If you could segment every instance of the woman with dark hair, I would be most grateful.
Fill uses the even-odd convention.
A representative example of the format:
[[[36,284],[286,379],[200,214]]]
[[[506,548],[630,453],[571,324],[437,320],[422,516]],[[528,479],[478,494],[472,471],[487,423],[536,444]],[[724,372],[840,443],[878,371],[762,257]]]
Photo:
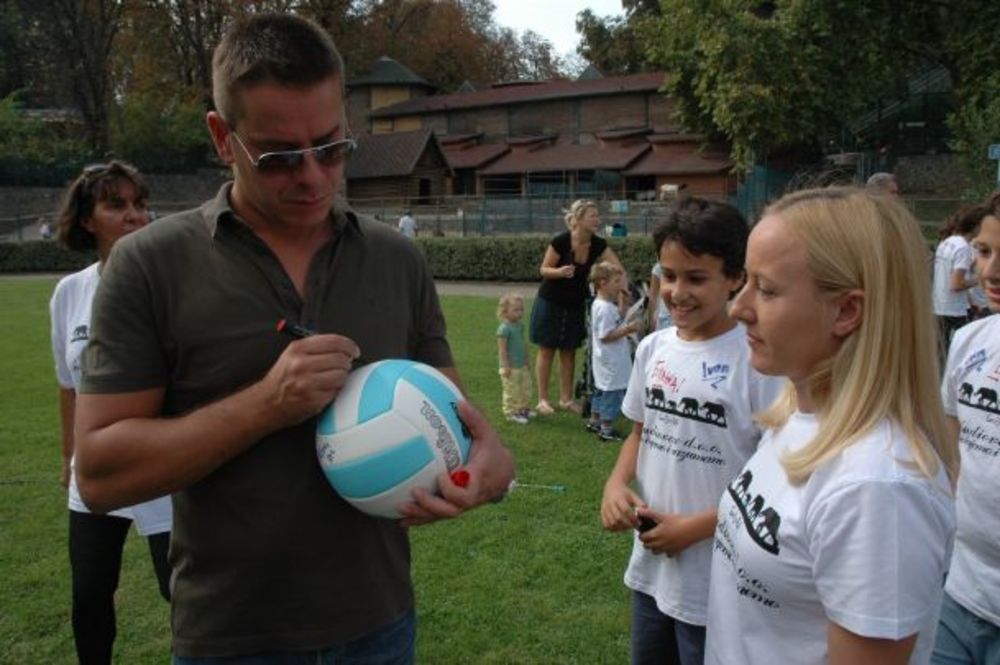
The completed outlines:
[[[80,355],[87,344],[93,297],[99,282],[101,270],[116,240],[148,224],[147,189],[137,169],[123,162],[114,162],[86,167],[68,188],[57,217],[57,240],[72,251],[96,250],[98,260],[83,270],[65,277],[57,285],[50,303],[52,345],[57,377],[60,387],[60,412],[62,455],[61,484],[68,490],[69,520],[69,549],[72,577],[72,622],[78,659],[81,664],[110,663],[116,631],[114,596],[118,583],[125,537],[133,520],[141,534],[147,537],[161,595],[168,600],[170,571],[167,556],[172,518],[170,498],[165,497],[103,515],[91,513],[80,497],[73,472],[74,435],[73,430],[77,388],[80,381]]]
[[[939,234],[939,243],[935,251],[932,292],[934,311],[939,328],[940,359],[943,364],[947,356],[951,338],[955,331],[970,321],[970,304],[968,291],[979,283],[973,273],[973,260],[970,242],[987,211],[983,206],[965,206],[956,212],[942,225]]]
[[[547,247],[540,269],[542,282],[532,309],[530,323],[530,340],[539,347],[536,366],[539,400],[536,410],[541,415],[553,414],[554,410],[549,400],[549,380],[553,360],[558,349],[560,365],[559,386],[559,408],[580,414],[581,407],[573,398],[572,391],[576,349],[580,347],[586,337],[585,310],[589,294],[587,282],[592,265],[605,260],[621,266],[620,261],[605,239],[596,235],[600,224],[597,202],[586,200],[576,200],[565,214],[566,231],[555,236]]]

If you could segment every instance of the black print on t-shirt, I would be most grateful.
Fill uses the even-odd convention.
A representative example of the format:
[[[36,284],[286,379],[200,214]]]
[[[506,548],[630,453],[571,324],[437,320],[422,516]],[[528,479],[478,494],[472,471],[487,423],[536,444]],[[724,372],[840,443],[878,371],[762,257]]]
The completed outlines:
[[[966,382],[960,385],[958,402],[970,407],[976,409],[995,414],[1000,414],[1000,405],[998,405],[998,395],[996,389],[984,386],[976,387],[970,383]]]
[[[73,331],[70,342],[84,341],[88,340],[88,326],[85,324],[77,326]]]
[[[645,388],[646,396],[646,407],[652,409],[727,429],[726,414],[724,405],[710,401],[700,402],[692,397],[683,397],[678,400],[667,400],[663,390],[657,387],[649,387]]]
[[[778,555],[780,550],[778,539],[778,531],[781,520],[780,516],[772,507],[765,507],[765,499],[760,495],[752,495],[749,488],[753,478],[751,471],[746,470],[729,484],[728,491],[742,514],[745,527],[753,540],[762,548],[771,554]]]

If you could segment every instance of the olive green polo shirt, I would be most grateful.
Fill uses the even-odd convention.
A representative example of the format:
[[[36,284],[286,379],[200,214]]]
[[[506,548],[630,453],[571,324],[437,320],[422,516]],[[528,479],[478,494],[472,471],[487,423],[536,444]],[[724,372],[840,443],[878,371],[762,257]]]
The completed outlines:
[[[94,303],[90,345],[83,355],[82,393],[123,393],[158,387],[165,388],[164,417],[182,414],[230,394],[262,378],[291,340],[275,330],[282,317],[321,332],[345,335],[360,345],[360,365],[385,358],[413,358],[441,368],[453,366],[444,323],[430,271],[418,247],[392,229],[338,207],[331,217],[335,237],[316,253],[309,270],[305,296],[301,298],[274,254],[229,207],[227,184],[214,199],[197,209],[167,217],[117,242],[106,265]],[[173,649],[181,657],[208,657],[284,649],[313,649],[342,644],[394,620],[413,607],[407,534],[395,522],[366,516],[344,502],[326,483],[315,454],[315,418],[300,425],[273,433],[198,482],[174,494],[174,525],[170,559],[173,566]]]

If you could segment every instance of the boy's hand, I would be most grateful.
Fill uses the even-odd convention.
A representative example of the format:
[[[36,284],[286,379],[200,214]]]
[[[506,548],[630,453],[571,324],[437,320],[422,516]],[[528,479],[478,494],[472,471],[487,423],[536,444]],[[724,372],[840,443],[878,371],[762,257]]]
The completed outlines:
[[[670,513],[660,513],[641,506],[636,512],[637,516],[651,519],[657,523],[654,527],[640,534],[639,538],[646,549],[652,552],[672,556],[681,552],[694,544],[710,537],[714,534],[715,510],[692,514]]]
[[[619,531],[631,529],[637,526],[636,508],[645,508],[646,504],[642,500],[628,485],[610,480],[605,485],[601,506],[601,518],[603,527],[610,531]]]

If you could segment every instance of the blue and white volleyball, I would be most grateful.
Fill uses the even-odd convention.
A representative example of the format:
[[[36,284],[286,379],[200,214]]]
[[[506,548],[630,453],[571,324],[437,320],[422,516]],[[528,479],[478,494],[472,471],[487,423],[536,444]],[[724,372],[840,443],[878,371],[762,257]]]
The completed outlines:
[[[410,360],[395,359],[376,362],[352,372],[338,396],[322,413],[317,426],[317,452],[320,464],[329,483],[344,499],[363,512],[383,518],[399,518],[398,506],[412,499],[412,489],[420,486],[432,493],[437,492],[437,475],[453,471],[467,461],[472,438],[458,416],[457,405],[463,398],[456,386],[436,368]]]

